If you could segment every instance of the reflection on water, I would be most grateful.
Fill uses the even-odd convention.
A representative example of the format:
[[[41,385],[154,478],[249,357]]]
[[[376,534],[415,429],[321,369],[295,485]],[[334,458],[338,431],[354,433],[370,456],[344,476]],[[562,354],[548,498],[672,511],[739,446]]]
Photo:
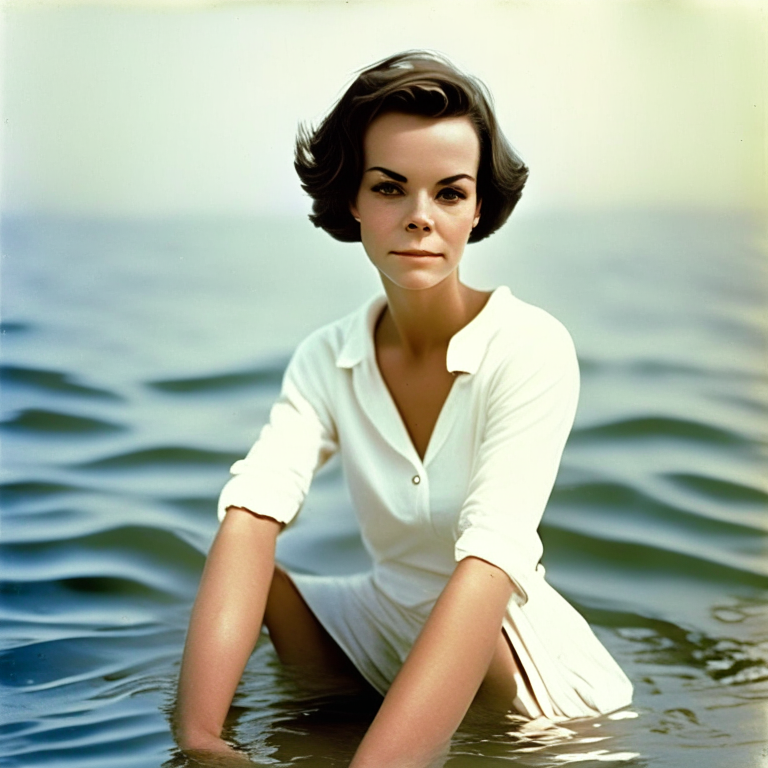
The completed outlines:
[[[4,223],[2,370],[2,680],[4,700],[0,748],[8,766],[181,766],[167,722],[191,599],[216,522],[213,506],[230,464],[246,450],[265,419],[292,347],[307,331],[361,304],[377,286],[357,252],[318,238],[305,225],[271,221],[111,222],[10,220]],[[556,766],[568,763],[685,766],[757,765],[768,733],[768,496],[765,446],[767,261],[757,245],[758,229],[748,216],[624,215],[523,220],[472,251],[465,278],[479,287],[508,283],[519,296],[547,307],[571,329],[582,359],[583,393],[579,417],[542,530],[549,579],[585,614],[636,684],[636,705],[617,716],[575,722],[554,729],[472,710],[454,740],[447,767]],[[265,638],[249,664],[227,732],[262,765],[344,766],[378,706],[378,696],[339,689],[281,668]],[[319,474],[299,521],[280,538],[279,555],[290,568],[347,574],[367,566],[337,462]]]

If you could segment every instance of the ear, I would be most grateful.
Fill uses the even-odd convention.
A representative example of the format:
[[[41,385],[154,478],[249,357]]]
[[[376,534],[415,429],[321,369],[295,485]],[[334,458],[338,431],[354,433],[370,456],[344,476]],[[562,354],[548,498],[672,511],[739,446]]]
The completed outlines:
[[[482,203],[482,200],[478,200],[478,201],[472,226],[473,230],[479,222]]]
[[[349,208],[350,212],[355,220],[360,223],[360,217],[355,202],[349,202]]]

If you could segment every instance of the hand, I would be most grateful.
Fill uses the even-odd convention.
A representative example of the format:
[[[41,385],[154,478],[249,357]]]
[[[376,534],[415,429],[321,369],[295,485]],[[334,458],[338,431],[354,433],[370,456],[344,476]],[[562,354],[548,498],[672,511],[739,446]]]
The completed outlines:
[[[193,761],[192,765],[208,768],[254,768],[257,764],[252,762],[246,754],[235,749],[220,738],[206,733],[199,733],[192,736],[187,736],[179,740],[179,745],[184,754]]]

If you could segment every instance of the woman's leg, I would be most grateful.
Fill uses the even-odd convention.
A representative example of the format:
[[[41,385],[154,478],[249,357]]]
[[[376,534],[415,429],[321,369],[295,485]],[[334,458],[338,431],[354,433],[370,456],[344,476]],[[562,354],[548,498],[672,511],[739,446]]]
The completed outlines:
[[[368,686],[365,680],[346,655],[323,627],[304,601],[289,575],[276,565],[268,596],[264,619],[272,642],[282,663],[350,679]],[[502,629],[488,670],[475,699],[482,706],[505,712],[515,711],[532,718],[542,715],[515,651],[505,632]]]
[[[289,575],[282,569],[276,566],[268,595],[264,621],[281,662],[287,665],[306,667],[323,673],[352,678],[356,681],[364,680],[350,660],[320,623],[304,601]]]
[[[513,646],[504,630],[502,630],[490,666],[476,697],[476,701],[486,707],[503,711],[513,711],[533,719],[543,714],[531,689],[530,684]]]

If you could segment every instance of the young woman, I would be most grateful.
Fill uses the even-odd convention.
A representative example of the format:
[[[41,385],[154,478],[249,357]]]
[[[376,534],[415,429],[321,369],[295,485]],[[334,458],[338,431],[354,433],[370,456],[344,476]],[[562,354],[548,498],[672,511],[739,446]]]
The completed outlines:
[[[183,749],[227,753],[220,731],[239,680],[264,623],[282,662],[361,676],[385,697],[352,762],[353,768],[398,768],[427,765],[449,740],[475,698],[530,718],[561,720],[609,712],[630,703],[632,686],[578,613],[545,581],[537,530],[574,417],[579,386],[577,361],[569,334],[552,316],[514,297],[506,286],[487,293],[461,283],[458,268],[466,244],[489,236],[505,222],[520,197],[528,171],[501,134],[483,86],[439,56],[408,51],[364,70],[316,131],[299,133],[296,168],[314,204],[312,221],[341,241],[361,241],[385,291],[353,314],[312,334],[295,351],[268,423],[246,458],[237,462],[219,500],[221,527],[210,551],[190,623],[179,683],[176,732]],[[315,577],[287,573],[274,563],[275,540],[281,528],[298,513],[317,468],[339,451],[365,543],[374,564],[371,572],[348,577]]]

